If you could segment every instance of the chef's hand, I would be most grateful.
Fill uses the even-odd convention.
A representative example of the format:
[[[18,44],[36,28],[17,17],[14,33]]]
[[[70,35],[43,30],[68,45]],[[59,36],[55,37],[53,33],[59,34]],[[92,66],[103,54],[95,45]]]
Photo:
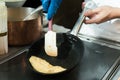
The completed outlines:
[[[88,19],[86,19],[85,22],[87,24],[93,23],[97,23],[98,24],[109,20],[115,18],[114,14],[115,15],[114,13],[113,13],[115,9],[114,7],[106,6],[100,6],[102,7],[98,7],[94,9],[86,11],[84,15],[90,18]]]
[[[63,1],[61,0],[41,0],[44,11],[48,12],[47,13],[47,19],[49,20],[53,19],[52,18],[55,14],[60,5],[60,3]]]

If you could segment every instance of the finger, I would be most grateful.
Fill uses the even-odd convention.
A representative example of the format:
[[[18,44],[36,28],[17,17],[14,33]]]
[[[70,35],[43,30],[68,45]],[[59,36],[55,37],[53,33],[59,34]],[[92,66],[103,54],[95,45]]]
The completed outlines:
[[[92,16],[100,12],[100,8],[98,8],[91,10],[92,9],[87,10],[84,14],[86,16]]]
[[[103,19],[103,14],[98,14],[96,15],[95,15],[91,18],[87,20],[85,20],[85,23],[89,24],[93,23],[97,23],[98,24],[105,21]]]
[[[87,20],[85,18],[84,22],[87,24],[96,23],[95,19],[91,19]]]
[[[44,11],[48,12],[49,4],[50,6],[50,0],[42,0],[42,4],[43,8]]]

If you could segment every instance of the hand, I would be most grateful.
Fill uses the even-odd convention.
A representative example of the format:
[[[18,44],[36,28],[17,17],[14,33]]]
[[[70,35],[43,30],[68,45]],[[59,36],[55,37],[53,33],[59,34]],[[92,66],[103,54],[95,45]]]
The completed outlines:
[[[63,1],[61,0],[41,0],[44,11],[48,12],[47,13],[47,19],[50,20],[51,20],[51,19],[55,14],[60,5],[60,3]]]
[[[100,7],[99,7],[95,9],[86,11],[84,15],[90,18],[88,19],[87,20],[86,18],[85,23],[89,24],[92,23],[97,23],[98,24],[104,22],[113,18],[112,11],[113,13],[114,8],[109,6],[102,6]]]

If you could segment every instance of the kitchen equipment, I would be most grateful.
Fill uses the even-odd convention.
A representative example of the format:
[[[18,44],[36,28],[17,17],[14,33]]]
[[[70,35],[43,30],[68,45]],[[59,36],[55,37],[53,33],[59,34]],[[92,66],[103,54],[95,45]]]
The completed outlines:
[[[82,59],[84,48],[82,42],[79,38],[78,40],[78,37],[68,34],[62,33],[61,34],[57,34],[57,42],[58,52],[58,56],[56,57],[52,57],[47,55],[44,49],[44,40],[45,42],[44,38],[41,39],[34,43],[29,49],[28,54],[27,52],[26,62],[28,66],[29,67],[36,72],[38,71],[34,70],[34,69],[29,61],[29,58],[32,56],[36,56],[41,58],[45,60],[51,64],[54,65],[60,66],[67,69],[66,71],[62,71],[65,72],[71,69],[76,65],[77,65],[78,61],[80,61],[81,57]],[[59,73],[52,73],[54,74],[63,73],[61,72],[57,72]],[[48,74],[40,73],[41,74],[47,75]]]
[[[58,54],[58,50],[56,44],[56,31],[55,33],[52,29],[52,19],[51,19],[48,24],[49,31],[48,29],[48,31],[45,35],[45,41],[44,45],[46,46],[44,46],[46,54],[50,56],[56,57]]]
[[[32,66],[30,62],[29,61],[30,57],[32,56],[36,56],[41,58],[47,61],[51,64],[53,65],[60,66],[66,69],[66,70],[61,72],[55,73],[50,73],[52,74],[56,74],[68,71],[77,65],[80,60],[81,59],[83,55],[84,47],[82,41],[76,36],[78,32],[79,31],[84,19],[83,20],[84,16],[83,13],[80,15],[83,15],[79,17],[73,29],[70,33],[57,33],[56,36],[57,44],[58,52],[58,56],[56,57],[52,57],[47,55],[44,48],[44,39],[45,41],[44,37],[33,44],[30,48],[27,54],[27,59],[26,61],[29,67],[36,72],[37,72]],[[91,7],[91,5],[94,5],[90,2],[92,1],[89,2],[86,4],[87,6],[85,6],[84,11],[88,9],[88,5]],[[43,73],[38,72],[38,73],[46,75],[50,75],[51,74]]]
[[[30,62],[29,61],[30,57],[32,56],[36,56],[41,58],[45,60],[51,64],[53,65],[60,66],[67,69],[67,70],[60,72],[56,73],[52,73],[52,74],[56,74],[60,73],[65,72],[71,69],[76,65],[77,65],[78,62],[82,57],[84,49],[82,42],[79,38],[69,33],[57,33],[56,36],[58,51],[58,56],[56,57],[52,57],[47,55],[44,48],[45,39],[44,37],[41,39],[37,41],[30,47],[28,52],[27,54],[26,61],[28,65],[28,67],[29,67],[36,72],[37,72],[32,66]],[[50,75],[51,74],[47,74],[38,72],[38,73],[46,75]],[[79,18],[78,20],[80,20]],[[77,23],[78,25],[78,22]]]
[[[102,80],[102,79],[107,72],[110,73],[112,73],[108,71],[112,68],[111,67],[115,62],[120,55],[120,47],[117,45],[112,44],[116,42],[113,42],[111,45],[111,41],[105,40],[98,38],[97,39],[87,35],[82,35],[78,34],[79,38],[81,39],[84,44],[84,55],[82,59],[83,60],[80,60],[78,65],[76,67],[65,74],[59,75],[50,76],[50,77],[37,74],[29,69],[27,68],[29,68],[26,63],[26,53],[22,53],[24,48],[23,47],[19,47],[21,49],[16,49],[17,47],[9,47],[9,52],[10,56],[8,56],[4,58],[2,64],[0,64],[0,75],[0,80],[25,80],[23,79],[30,80],[36,79],[39,80]],[[58,27],[58,28],[62,26],[57,25]],[[1,63],[2,60],[0,60],[0,63]],[[14,55],[10,55],[12,54],[16,54]],[[107,80],[109,79],[105,79],[103,80]],[[114,68],[113,72],[115,70]],[[115,46],[114,48],[113,45]],[[115,25],[114,27],[116,27]],[[64,30],[63,28],[62,30]]]
[[[40,6],[38,7],[26,16],[25,17],[23,20],[28,20],[31,16],[37,12],[42,10],[43,8],[44,7]]]
[[[8,52],[8,39],[7,30],[8,32],[7,25],[7,7],[5,6],[5,2],[1,1],[0,2],[0,14],[1,12],[0,19],[0,55],[7,54]]]
[[[45,49],[46,53],[50,56],[57,56],[57,51],[58,53],[56,45],[56,33],[52,31],[52,20],[50,20],[48,24],[49,26],[48,25],[49,29],[49,30],[45,35]],[[42,10],[42,6],[40,6],[37,8],[27,16],[23,19],[25,20],[30,18],[29,17],[35,13],[40,10]],[[51,41],[52,41],[52,42],[51,43]]]
[[[102,79],[107,73],[108,72],[108,74],[111,74],[111,72],[109,72],[110,69],[111,71],[111,67],[116,61],[119,58],[120,54],[120,50],[112,48],[110,48],[108,44],[106,45],[101,45],[105,43],[103,42],[101,42],[101,44],[96,43],[87,41],[84,40],[86,38],[82,37],[82,41],[84,44],[84,55],[82,59],[83,60],[80,60],[77,66],[73,69],[67,72],[63,75],[64,74],[59,75],[47,76],[40,75],[40,74],[33,71],[27,66],[28,64],[26,62],[26,56],[27,52],[23,53],[23,50],[20,50],[25,48],[21,47],[20,48],[22,49],[15,49],[18,47],[13,47],[12,50],[10,46],[9,51],[10,49],[9,54],[14,54],[16,55],[12,56],[11,55],[3,60],[0,60],[0,63],[2,62],[2,64],[0,64],[0,70],[1,71],[0,78],[2,80],[2,79],[7,80],[25,80],[23,79],[30,80],[36,79],[39,80],[109,80],[108,78],[106,79]],[[99,42],[99,41],[100,40],[96,41]],[[114,69],[113,69],[114,71],[116,70]]]
[[[41,37],[42,33],[42,22],[41,24],[42,16],[40,15],[41,13],[39,12],[34,14],[28,19],[30,20],[25,20],[23,21],[24,18],[35,9],[28,7],[15,7],[13,8],[8,8],[8,43],[9,45],[18,46],[26,45],[30,44],[35,41],[39,38]]]
[[[6,2],[6,6],[9,7],[22,7],[26,1],[27,0],[2,0]]]

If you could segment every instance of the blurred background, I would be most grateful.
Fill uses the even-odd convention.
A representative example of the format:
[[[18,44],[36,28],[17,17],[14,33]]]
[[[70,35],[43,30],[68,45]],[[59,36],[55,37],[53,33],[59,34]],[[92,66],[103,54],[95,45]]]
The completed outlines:
[[[86,1],[90,1],[88,0],[63,0],[57,12],[54,17],[53,22],[54,23],[63,27],[67,28],[72,29],[72,28],[74,25],[79,16],[80,12],[81,14],[82,8],[82,2]],[[83,24],[83,28],[82,26],[80,33],[83,34],[90,36],[96,37],[99,38],[105,38],[119,42],[120,42],[120,36],[119,38],[120,32],[120,26],[119,28],[120,23],[120,19],[115,19],[99,24]],[[93,0],[97,5],[98,6],[108,5],[111,6],[116,7],[120,7],[119,2],[120,4],[120,0],[110,0],[109,2],[106,0]],[[25,7],[29,7],[36,8],[41,5],[41,4],[40,0],[27,0],[25,1],[21,0],[22,1],[25,3],[21,6]],[[13,1],[11,0],[6,0],[8,2],[12,1],[11,2]],[[15,0],[17,1],[15,2],[19,1],[21,1],[19,0]]]
[[[40,4],[41,6],[41,1],[39,0],[26,0],[26,1],[23,5],[23,7],[30,7],[35,8],[39,6]]]
[[[54,17],[54,21],[53,22],[58,25],[61,25],[67,28],[70,28],[71,29],[74,25],[76,21],[79,16],[79,14],[82,10],[81,5],[84,0],[63,0],[60,6],[60,7],[57,12],[55,16]],[[40,4],[41,6],[41,4],[40,0],[27,0],[23,6],[24,7],[31,7],[35,8],[39,6]]]

